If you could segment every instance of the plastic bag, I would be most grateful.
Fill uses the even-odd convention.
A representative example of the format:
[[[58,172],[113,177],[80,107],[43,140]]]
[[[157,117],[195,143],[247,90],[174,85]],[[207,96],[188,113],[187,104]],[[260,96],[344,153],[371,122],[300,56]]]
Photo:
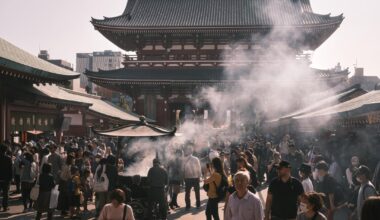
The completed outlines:
[[[56,185],[51,191],[50,200],[49,207],[50,209],[54,209],[57,208],[58,203],[58,199],[59,195],[58,185]]]

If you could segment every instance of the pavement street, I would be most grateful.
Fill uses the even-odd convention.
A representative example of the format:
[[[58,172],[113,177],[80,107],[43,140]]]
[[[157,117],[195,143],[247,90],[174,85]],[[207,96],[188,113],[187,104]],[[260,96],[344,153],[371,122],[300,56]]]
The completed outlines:
[[[195,195],[193,191],[191,193],[191,198],[192,208],[186,212],[185,207],[184,192],[181,192],[178,197],[178,202],[181,207],[173,211],[173,209],[168,217],[168,220],[173,220],[177,219],[186,220],[201,220],[206,219],[205,215],[205,211],[207,200],[207,196],[205,192],[201,189],[201,208],[195,208]],[[22,203],[20,199],[20,194],[15,195],[10,195],[10,209],[7,213],[1,212],[0,215],[0,220],[6,219],[17,220],[30,220],[35,218],[35,210],[23,213],[23,208]],[[90,213],[82,215],[82,219],[94,219],[94,204],[90,203],[88,207]],[[267,190],[265,189],[258,192],[257,194],[263,202],[265,201]],[[223,218],[224,203],[219,203],[219,214],[222,220]],[[69,219],[69,217],[61,218],[58,210],[54,214],[54,219],[60,220],[63,219]],[[46,220],[46,212],[42,219]]]

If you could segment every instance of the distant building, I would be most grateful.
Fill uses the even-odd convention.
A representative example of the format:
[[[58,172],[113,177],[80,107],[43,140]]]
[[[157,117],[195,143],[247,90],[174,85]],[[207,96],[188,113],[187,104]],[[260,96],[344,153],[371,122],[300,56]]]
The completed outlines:
[[[90,93],[94,93],[105,97],[111,99],[113,95],[111,91],[98,86],[93,85],[92,83],[88,81],[87,76],[83,74],[86,70],[94,71],[103,70],[113,70],[118,69],[122,67],[122,52],[117,52],[106,50],[101,52],[85,53],[77,53],[76,60],[76,72],[82,73],[80,79],[80,87],[88,90]]]
[[[360,84],[361,88],[367,90],[367,91],[371,91],[376,89],[376,86],[380,81],[379,77],[375,76],[365,76],[364,73],[364,68],[359,68],[357,67],[356,66],[354,75],[350,78],[349,79],[349,84],[351,85]]]
[[[40,50],[39,55],[38,53],[38,58],[48,61],[48,62],[53,64],[71,71],[74,71],[73,66],[70,62],[60,59],[50,59],[50,56],[47,50]],[[73,89],[73,80],[71,80],[70,83],[66,88]]]

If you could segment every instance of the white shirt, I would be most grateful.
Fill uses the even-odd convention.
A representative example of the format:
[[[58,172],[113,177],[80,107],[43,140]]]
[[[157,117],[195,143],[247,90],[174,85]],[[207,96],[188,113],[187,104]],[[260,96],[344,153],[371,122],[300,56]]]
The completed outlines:
[[[248,191],[245,196],[241,199],[238,198],[236,192],[233,193],[229,198],[228,204],[226,208],[225,219],[226,220],[263,220],[264,218],[264,212],[262,203],[258,196],[257,196],[249,191]]]
[[[200,178],[202,174],[201,171],[201,167],[200,162],[198,158],[192,155],[189,155],[184,161],[183,170],[184,168],[184,178],[187,179],[196,178]]]
[[[310,179],[311,178],[308,178],[302,181],[302,185],[306,194],[308,192],[313,192],[314,190],[312,182]]]

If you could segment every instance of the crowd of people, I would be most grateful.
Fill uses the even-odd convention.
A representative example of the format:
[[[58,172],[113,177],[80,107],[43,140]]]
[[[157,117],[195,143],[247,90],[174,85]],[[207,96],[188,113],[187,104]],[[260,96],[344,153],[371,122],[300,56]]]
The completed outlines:
[[[361,163],[360,157],[353,154],[348,167],[343,167],[336,159],[335,155],[322,153],[321,149],[314,147],[298,147],[288,134],[278,141],[261,138],[253,138],[233,143],[215,142],[205,151],[199,151],[192,141],[172,149],[174,156],[167,159],[157,157],[152,162],[152,166],[149,173],[133,176],[131,186],[119,180],[119,174],[127,164],[124,157],[117,155],[116,145],[111,140],[103,140],[79,138],[70,138],[59,144],[43,138],[39,140],[20,144],[5,142],[0,146],[0,189],[2,193],[2,211],[9,211],[8,201],[10,185],[14,184],[15,194],[20,193],[25,212],[36,210],[36,219],[40,219],[42,214],[46,212],[48,219],[52,219],[54,210],[59,210],[61,215],[78,219],[89,211],[87,206],[90,201],[95,201],[95,218],[100,219],[166,219],[169,211],[179,209],[178,196],[183,186],[185,194],[185,210],[192,210],[191,191],[195,192],[195,208],[201,208],[201,190],[205,190],[208,198],[205,212],[206,220],[219,219],[219,204],[224,203],[223,218],[229,220],[270,220],[287,220],[291,219],[304,220],[369,220],[380,219],[379,212],[380,162],[373,167]],[[132,200],[146,197],[146,213],[137,215],[131,204]],[[256,192],[268,188],[267,198],[263,201]],[[147,176],[144,185],[141,176]]]

